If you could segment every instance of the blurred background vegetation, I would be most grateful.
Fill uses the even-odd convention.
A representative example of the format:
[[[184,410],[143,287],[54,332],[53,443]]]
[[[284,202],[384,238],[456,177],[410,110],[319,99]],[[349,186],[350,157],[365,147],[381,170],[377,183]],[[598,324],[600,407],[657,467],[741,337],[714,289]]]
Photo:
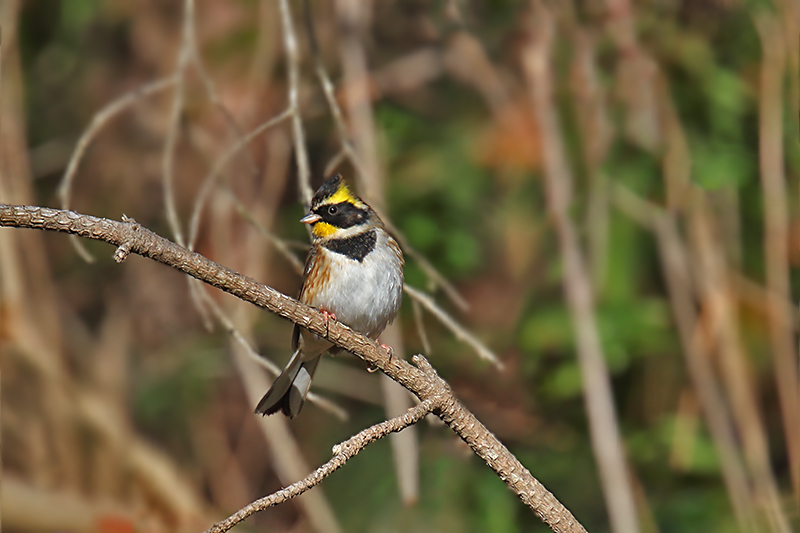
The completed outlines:
[[[383,208],[405,240],[451,282],[470,306],[465,312],[448,297],[416,258],[407,256],[406,279],[414,287],[431,290],[437,302],[499,356],[503,370],[482,360],[430,314],[422,312],[427,349],[408,297],[398,318],[405,356],[423,352],[464,402],[592,532],[610,529],[590,434],[572,315],[564,297],[561,252],[542,179],[553,139],[562,145],[572,173],[572,214],[593,287],[597,320],[642,532],[799,530],[797,359],[800,223],[797,210],[800,2],[700,0],[551,2],[539,7],[552,15],[551,94],[561,128],[540,128],[523,62],[541,28],[531,4],[507,1],[358,1],[353,29],[346,0],[290,2],[300,52],[298,96],[314,188],[328,170],[342,171],[368,199]],[[288,472],[281,445],[311,468],[327,460],[332,445],[386,417],[379,378],[349,355],[324,362],[315,389],[349,413],[346,422],[312,403],[292,422],[256,419],[248,379],[267,387],[271,375],[258,370],[210,313],[203,315],[182,275],[136,256],[117,266],[107,244],[85,243],[97,261],[84,263],[65,236],[6,229],[0,231],[0,351],[2,362],[3,527],[8,531],[200,531],[243,505],[302,477]],[[0,201],[60,207],[59,187],[76,144],[99,110],[122,95],[157,80],[168,80],[104,123],[79,163],[70,195],[71,209],[118,220],[123,213],[166,237],[176,238],[165,214],[163,175],[171,174],[178,217],[185,235],[196,198],[220,157],[245,134],[286,109],[289,86],[279,3],[274,1],[198,2],[193,16],[197,56],[187,58],[177,109],[173,74],[180,60],[187,2],[4,0],[0,5],[2,32]],[[315,490],[318,499],[302,498],[249,518],[241,531],[543,531],[547,529],[446,427],[425,423],[416,428],[417,459],[395,460],[389,440],[376,442]],[[291,121],[283,121],[249,143],[219,173],[201,215],[196,250],[293,296],[301,280],[273,243],[278,237],[302,260],[304,249]],[[349,121],[348,92],[365,79],[347,80],[353,33],[366,57],[372,131],[349,131],[361,151],[365,134],[375,143],[376,171],[365,177],[340,154],[342,138],[317,78],[307,30],[310,20],[319,41],[319,60],[330,75]],[[261,354],[281,367],[288,358],[292,324],[207,289]],[[409,469],[419,472],[418,493],[397,488]]]

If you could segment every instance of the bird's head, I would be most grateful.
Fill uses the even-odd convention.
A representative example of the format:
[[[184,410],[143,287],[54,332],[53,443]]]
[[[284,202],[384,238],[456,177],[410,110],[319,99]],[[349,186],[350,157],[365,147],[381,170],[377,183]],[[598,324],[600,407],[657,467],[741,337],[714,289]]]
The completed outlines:
[[[325,181],[316,192],[313,197],[310,211],[299,221],[311,225],[313,237],[317,239],[342,238],[358,233],[374,224],[376,217],[370,207],[359,198],[351,193],[340,174],[336,174]]]

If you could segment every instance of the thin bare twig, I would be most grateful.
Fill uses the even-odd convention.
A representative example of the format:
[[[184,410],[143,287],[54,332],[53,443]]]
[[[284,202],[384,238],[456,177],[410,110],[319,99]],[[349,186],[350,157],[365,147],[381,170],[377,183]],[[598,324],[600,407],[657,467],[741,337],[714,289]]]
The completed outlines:
[[[691,207],[689,227],[694,254],[697,258],[696,269],[701,302],[707,315],[705,322],[709,330],[709,336],[715,342],[722,378],[730,401],[733,407],[732,411],[743,446],[746,463],[751,473],[758,504],[764,509],[773,531],[788,533],[791,528],[781,506],[777,483],[771,466],[770,453],[764,420],[758,406],[758,400],[748,372],[749,361],[739,333],[736,305],[733,301],[723,253],[704,197],[697,194]]]
[[[254,217],[230,187],[223,185],[223,190],[227,195],[239,215],[260,233],[291,266],[297,275],[302,275],[304,266],[303,263],[292,250],[292,248],[307,251],[309,247],[308,244],[298,241],[288,241],[278,237],[259,222]]]
[[[299,105],[299,55],[298,44],[294,28],[288,0],[280,0],[280,6],[282,26],[287,58],[287,66],[289,78],[289,109],[292,114],[292,129],[298,175],[298,192],[301,202],[306,209],[310,207],[313,191],[310,184],[310,167],[306,149],[304,132]]]
[[[212,105],[217,108],[236,138],[241,138],[243,135],[241,128],[228,108],[222,102],[217,92],[213,81],[207,71],[201,55],[197,41],[194,25],[192,20],[189,39],[191,54],[191,60],[195,67],[197,73],[203,83],[207,96]],[[245,154],[249,165],[253,174],[257,175],[259,171],[258,167],[251,153],[248,150]]]
[[[58,194],[61,200],[62,209],[68,210],[71,206],[71,190],[80,163],[88,147],[100,130],[115,116],[142,99],[172,86],[176,80],[175,74],[143,85],[114,100],[94,115],[89,126],[80,137],[71,156],[64,174],[58,188]],[[78,238],[71,236],[70,241],[81,258],[90,263],[95,259]]]
[[[226,519],[213,525],[205,533],[222,533],[228,531],[234,526],[251,515],[289,500],[303,493],[317,485],[328,476],[343,466],[348,460],[356,455],[368,445],[392,433],[398,432],[416,423],[432,411],[435,403],[431,400],[427,400],[412,408],[402,415],[375,425],[362,431],[345,441],[333,447],[334,456],[304,479],[276,492],[258,500],[244,507]]]
[[[495,353],[468,331],[459,324],[448,314],[435,303],[431,297],[427,294],[406,284],[403,289],[412,299],[420,304],[432,314],[461,341],[473,348],[479,357],[490,362],[501,370],[505,367],[497,357]]]
[[[424,325],[422,309],[420,302],[415,298],[411,298],[412,307],[415,323],[424,352],[428,354],[432,353],[430,342]]]
[[[411,246],[405,237],[381,211],[376,209],[389,230],[401,246],[405,254],[413,259],[419,267],[426,275],[433,286],[440,288],[451,301],[463,312],[468,311],[470,307],[469,303],[464,299],[450,281],[445,278],[433,265],[426,257]]]
[[[369,89],[368,69],[366,55],[361,38],[362,32],[370,6],[357,0],[335,0],[334,5],[339,29],[340,61],[342,66],[344,82],[348,89],[345,98],[353,149],[348,148],[350,144],[341,114],[337,106],[331,107],[343,144],[350,150],[351,160],[361,162],[355,180],[360,182],[358,188],[372,206],[380,208],[385,205],[385,176],[377,148],[377,132]],[[418,438],[416,430],[412,429],[402,434],[396,434],[390,438],[398,487],[403,501],[407,506],[419,499],[419,473],[420,467]],[[385,377],[380,380],[383,399],[383,406],[387,417],[397,416],[413,404],[406,391]],[[383,339],[398,350],[398,355],[403,358],[403,338],[399,324],[391,324],[382,334]],[[321,71],[322,63],[320,54],[316,53],[317,73]]]
[[[183,24],[181,41],[175,71],[175,86],[169,120],[162,161],[162,184],[167,221],[177,243],[183,245],[184,241],[174,197],[174,163],[177,140],[180,127],[180,118],[183,111],[185,94],[185,72],[192,54],[192,36],[194,20],[194,0],[184,0]]]
[[[240,138],[234,143],[217,159],[206,177],[196,198],[191,217],[189,227],[189,237],[187,245],[188,249],[194,249],[198,235],[200,222],[200,218],[205,201],[213,186],[219,178],[222,170],[238,152],[244,148],[254,139],[272,127],[280,123],[291,116],[291,111],[288,109],[278,115],[260,125],[244,136]]]

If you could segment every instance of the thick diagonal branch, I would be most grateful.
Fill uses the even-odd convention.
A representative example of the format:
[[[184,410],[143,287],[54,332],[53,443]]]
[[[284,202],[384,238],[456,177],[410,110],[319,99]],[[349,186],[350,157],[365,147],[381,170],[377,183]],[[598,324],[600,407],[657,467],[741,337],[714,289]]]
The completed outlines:
[[[130,253],[141,255],[178,269],[202,281],[249,302],[269,310],[331,341],[362,359],[374,368],[378,368],[419,397],[422,402],[430,401],[436,406],[433,411],[486,462],[520,499],[534,511],[554,532],[584,532],[584,528],[573,516],[511,453],[475,416],[460,404],[447,384],[421,356],[414,357],[416,367],[397,357],[391,358],[375,342],[335,321],[326,324],[319,312],[269,287],[159,236],[130,219],[121,222],[62,210],[32,206],[12,206],[0,204],[0,226],[31,228],[63,232],[110,243],[118,247],[115,257],[120,262]]]

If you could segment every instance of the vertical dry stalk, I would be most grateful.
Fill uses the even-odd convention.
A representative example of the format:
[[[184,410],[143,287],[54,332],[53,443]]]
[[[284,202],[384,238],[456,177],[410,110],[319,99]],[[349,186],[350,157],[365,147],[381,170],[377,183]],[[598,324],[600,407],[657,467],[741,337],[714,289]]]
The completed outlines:
[[[369,13],[369,4],[358,0],[337,0],[335,4],[340,30],[340,52],[343,70],[345,90],[345,104],[356,156],[351,158],[360,162],[360,190],[369,201],[380,210],[385,206],[384,191],[384,175],[380,163],[377,144],[377,133],[371,101],[367,57],[361,38]],[[411,504],[419,500],[419,467],[418,436],[413,426],[400,433],[395,433],[390,436],[400,492],[405,504]],[[402,387],[388,379],[381,379],[384,407],[388,418],[399,416],[413,406],[411,396]],[[402,358],[402,334],[399,324],[392,324],[384,332],[383,337],[389,344],[398,347],[399,354]],[[318,61],[318,75],[322,81],[326,77],[321,75],[321,61]],[[348,145],[346,136],[342,141],[343,146]]]
[[[29,422],[29,429],[22,438],[23,446],[37,447],[45,452],[31,466],[30,477],[47,480],[57,476],[66,485],[78,486],[80,477],[79,466],[75,460],[79,447],[78,435],[67,412],[68,402],[64,385],[71,386],[66,376],[62,349],[62,330],[59,307],[43,239],[39,236],[4,235],[0,237],[0,306],[2,310],[3,354],[15,353],[34,369],[41,388],[42,416]],[[28,155],[22,68],[18,41],[19,2],[0,2],[0,26],[2,30],[3,72],[2,85],[0,145],[0,201],[27,201],[34,198]],[[51,431],[60,437],[40,442],[42,435],[49,435]]]
[[[551,48],[555,29],[552,16],[546,8],[535,4],[530,29],[532,37],[523,51],[522,60],[541,134],[545,184],[549,211],[557,232],[564,269],[564,287],[575,330],[586,404],[594,453],[597,461],[612,530],[618,533],[639,532],[633,491],[628,474],[611,391],[611,384],[600,341],[593,305],[592,287],[574,225],[569,215],[572,181],[563,146],[561,130],[552,93]]]
[[[299,49],[288,0],[280,0],[280,6],[284,44],[286,52],[289,83],[289,107],[292,113],[292,128],[296,162],[298,170],[298,191],[300,199],[306,209],[310,206],[313,193],[310,184],[310,170],[308,156],[305,144],[305,137],[299,105],[299,70],[300,66]]]
[[[175,86],[165,142],[162,163],[162,183],[167,221],[177,243],[183,245],[184,241],[174,197],[174,163],[176,146],[180,127],[180,118],[184,107],[185,89],[185,73],[191,57],[192,35],[192,27],[194,23],[194,0],[184,0],[182,34],[175,72]]]
[[[694,303],[688,253],[679,233],[676,216],[642,199],[621,185],[617,185],[614,190],[614,200],[617,207],[637,222],[654,232],[658,244],[659,254],[673,316],[678,332],[689,376],[700,403],[707,425],[720,459],[723,477],[731,502],[732,509],[741,530],[745,532],[757,531],[753,506],[753,495],[750,488],[748,475],[741,458],[734,425],[710,359],[710,341],[698,325],[698,318]],[[678,130],[666,131],[667,147],[683,134]],[[675,178],[666,169],[665,177],[668,181]]]
[[[660,112],[665,148],[662,166],[669,211],[660,210],[651,205],[645,205],[639,210],[643,216],[651,217],[659,249],[659,256],[667,287],[670,302],[689,376],[696,392],[711,436],[720,458],[722,474],[735,516],[742,531],[755,531],[757,526],[750,479],[743,462],[734,424],[720,384],[711,363],[712,342],[699,326],[698,317],[694,302],[695,294],[686,245],[678,229],[678,218],[674,210],[683,207],[693,191],[690,181],[691,156],[684,130],[671,98],[667,80],[662,78],[659,88]]]
[[[375,127],[370,95],[369,77],[366,54],[361,42],[361,36],[368,13],[368,4],[357,0],[337,0],[335,4],[340,32],[340,51],[345,84],[344,98],[353,141],[365,173],[361,177],[360,188],[368,202],[375,204],[381,211],[384,205],[383,183],[377,148]]]
[[[390,435],[395,470],[397,474],[399,491],[403,503],[408,506],[415,505],[419,501],[420,465],[420,454],[419,437],[415,424],[401,432]],[[388,419],[400,416],[414,406],[412,397],[406,389],[384,374],[380,378],[384,409]],[[405,357],[405,349],[403,341],[402,330],[398,322],[389,326],[382,334],[382,341],[393,347],[396,356]]]
[[[594,37],[586,30],[579,28],[574,31],[575,56],[571,66],[571,86],[576,109],[576,117],[581,135],[582,153],[586,167],[589,186],[588,203],[585,219],[585,226],[588,238],[588,258],[593,282],[599,284],[605,278],[606,259],[609,235],[609,180],[601,170],[601,166],[607,155],[614,133],[607,111],[605,90],[601,82],[596,62],[596,46]]]
[[[704,197],[698,193],[691,205],[689,224],[694,254],[697,258],[697,271],[699,290],[710,338],[717,346],[717,354],[725,387],[732,406],[739,436],[743,443],[746,461],[754,481],[756,504],[765,510],[772,530],[788,533],[790,529],[787,519],[781,508],[777,486],[771,467],[766,432],[747,367],[746,355],[738,335],[739,327],[724,259],[724,253],[716,236],[709,216],[708,205]]]
[[[783,90],[785,59],[783,33],[779,22],[772,15],[761,13],[755,17],[763,55],[761,66],[759,105],[759,153],[760,173],[763,190],[764,220],[764,248],[766,267],[766,281],[769,294],[769,327],[775,375],[783,422],[792,483],[796,495],[800,494],[800,418],[797,413],[800,408],[800,386],[798,382],[798,369],[791,318],[784,303],[790,299],[788,252],[789,237],[788,233],[787,192],[785,179],[783,140]]]
[[[735,431],[721,389],[710,362],[708,343],[697,334],[702,330],[697,327],[697,315],[692,298],[691,281],[685,247],[681,241],[674,216],[666,215],[657,221],[656,231],[660,256],[672,308],[689,374],[698,397],[711,435],[720,458],[722,473],[735,515],[742,531],[755,531],[755,521],[752,503],[752,495],[748,483],[748,478],[739,453]]]

